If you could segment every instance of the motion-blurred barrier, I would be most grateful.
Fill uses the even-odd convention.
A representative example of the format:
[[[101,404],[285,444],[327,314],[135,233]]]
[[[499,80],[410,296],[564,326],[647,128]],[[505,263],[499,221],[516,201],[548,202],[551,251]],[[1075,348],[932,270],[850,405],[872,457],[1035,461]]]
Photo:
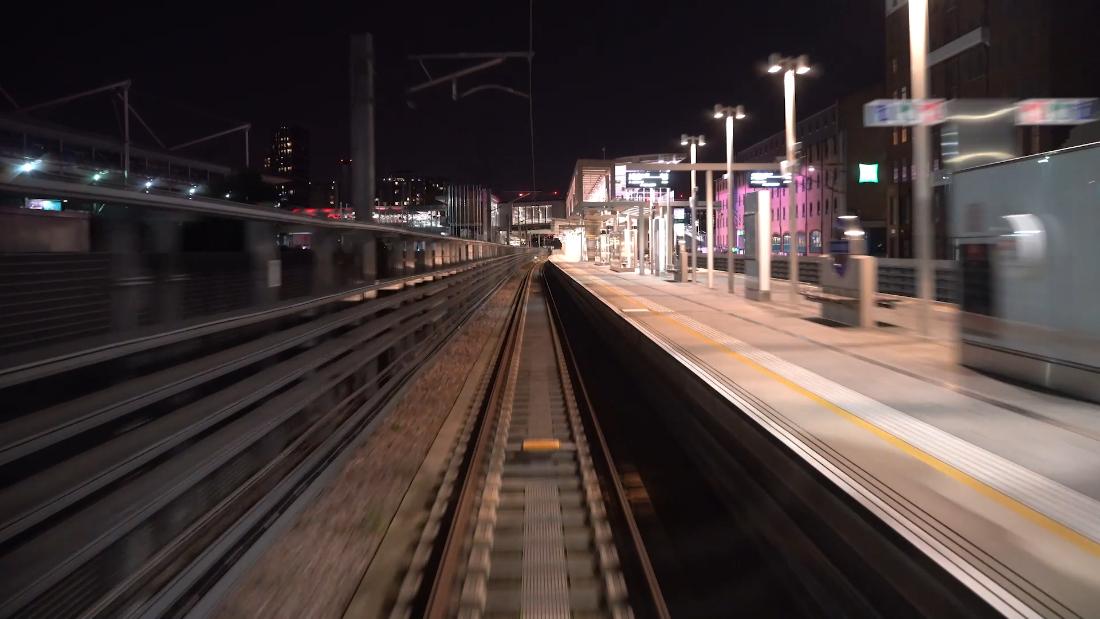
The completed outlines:
[[[331,468],[354,438],[367,431],[396,391],[457,326],[527,258],[518,254],[454,268],[443,276],[414,284],[415,275],[372,285],[380,294],[340,294],[295,305],[296,322],[261,322],[258,329],[245,329],[244,316],[226,321],[244,335],[223,346],[187,356],[202,330],[180,343],[168,335],[152,338],[151,348],[130,347],[144,356],[124,379],[102,369],[115,367],[94,349],[67,365],[51,365],[49,373],[10,375],[0,395],[20,403],[0,427],[0,570],[0,616],[176,616],[184,614],[282,514],[301,505],[295,500]],[[68,381],[85,384],[85,392],[46,389]]]
[[[208,320],[307,298],[355,290],[381,281],[434,272],[523,251],[518,248],[345,221],[314,219],[273,208],[145,193],[136,190],[75,183],[25,176],[0,180],[0,370],[137,337],[144,337]],[[36,208],[47,203],[61,211]]]

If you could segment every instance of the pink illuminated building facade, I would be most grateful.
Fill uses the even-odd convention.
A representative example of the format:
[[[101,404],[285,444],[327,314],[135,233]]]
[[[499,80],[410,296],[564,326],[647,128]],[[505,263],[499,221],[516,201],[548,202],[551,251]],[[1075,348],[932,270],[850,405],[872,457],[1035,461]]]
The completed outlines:
[[[885,255],[885,179],[874,183],[866,174],[860,179],[860,163],[868,171],[878,169],[877,164],[885,160],[885,146],[888,136],[862,126],[862,104],[876,97],[878,92],[876,86],[847,97],[823,110],[805,117],[796,124],[797,139],[801,144],[801,169],[794,180],[797,193],[797,243],[801,254],[828,254],[830,241],[843,237],[837,219],[840,215],[856,215],[867,232],[870,253]],[[716,215],[715,242],[718,251],[727,252],[732,245],[738,253],[743,252],[743,207],[745,194],[752,191],[769,190],[772,194],[772,247],[774,253],[788,253],[790,246],[787,211],[793,186],[780,186],[776,174],[767,180],[757,178],[757,185],[765,183],[772,187],[751,186],[750,173],[736,172],[734,182],[733,209],[729,208],[727,180],[717,180],[715,193],[720,209]],[[773,163],[785,157],[785,136],[780,132],[735,153],[735,161]]]
[[[797,122],[797,139],[802,143],[803,165],[795,180],[797,191],[797,233],[799,253],[819,254],[825,252],[834,236],[836,217],[846,212],[844,187],[846,182],[844,133],[839,129],[837,104]],[[716,246],[726,252],[732,245],[739,254],[743,249],[743,207],[745,194],[752,191],[769,190],[772,194],[773,253],[788,253],[790,245],[787,211],[789,205],[791,186],[770,188],[750,185],[750,173],[738,172],[735,176],[733,211],[729,210],[727,180],[719,180],[715,194],[723,207],[716,219]],[[784,157],[785,145],[783,134],[779,133],[736,153],[737,161],[773,162]]]

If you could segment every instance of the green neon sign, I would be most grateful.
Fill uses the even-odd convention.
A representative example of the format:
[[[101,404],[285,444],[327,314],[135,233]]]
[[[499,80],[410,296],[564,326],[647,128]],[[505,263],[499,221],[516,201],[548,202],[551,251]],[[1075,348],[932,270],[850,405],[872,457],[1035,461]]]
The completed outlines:
[[[870,164],[858,163],[859,170],[858,183],[862,184],[866,183],[879,184],[879,164]]]

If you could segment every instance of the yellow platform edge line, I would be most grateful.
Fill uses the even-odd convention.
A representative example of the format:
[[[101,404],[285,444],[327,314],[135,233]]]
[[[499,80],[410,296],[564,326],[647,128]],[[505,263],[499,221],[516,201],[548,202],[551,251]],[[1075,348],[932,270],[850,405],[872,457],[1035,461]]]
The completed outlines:
[[[1100,544],[1090,538],[1033,508],[1011,497],[898,437],[884,430],[783,376],[767,368],[667,315],[652,314],[667,321],[707,344],[716,347],[751,368],[783,385],[861,428],[875,435],[895,448],[955,480],[968,486],[1019,515],[1093,555],[1100,556]]]

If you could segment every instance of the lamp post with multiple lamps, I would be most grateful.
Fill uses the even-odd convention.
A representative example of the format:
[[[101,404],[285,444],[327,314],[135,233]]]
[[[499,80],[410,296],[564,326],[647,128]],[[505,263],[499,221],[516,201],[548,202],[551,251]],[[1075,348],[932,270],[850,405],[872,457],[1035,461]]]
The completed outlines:
[[[734,289],[734,272],[733,249],[736,245],[736,235],[737,225],[735,216],[736,212],[734,204],[734,181],[732,171],[732,167],[734,156],[733,140],[735,120],[743,120],[746,116],[743,105],[727,106],[718,103],[714,107],[714,119],[724,119],[726,140],[727,186],[726,216],[727,238],[731,254],[728,259],[728,288],[731,293]],[[708,211],[708,235],[712,232],[713,225]],[[708,270],[713,271],[712,257],[708,256]]]
[[[691,281],[695,281],[696,267],[695,269],[696,251],[695,214],[697,190],[696,177],[696,172],[693,168],[690,172],[689,219],[685,224],[690,223],[691,244],[690,249],[690,265]],[[680,145],[690,147],[690,163],[693,165],[697,163],[697,148],[706,145],[705,139],[703,135],[690,136],[682,133]],[[688,271],[681,275],[684,281],[688,281]],[[689,226],[685,225],[685,240],[689,234]],[[687,251],[686,245],[681,251]]]
[[[788,250],[789,270],[788,278],[791,302],[795,304],[798,300],[799,271],[798,266],[797,207],[797,165],[795,149],[796,140],[795,125],[795,75],[804,75],[810,72],[808,57],[804,54],[797,57],[786,57],[773,53],[769,58],[767,72],[773,74],[783,73],[786,147],[786,170],[790,175],[790,182],[788,186],[788,233],[791,239]]]

